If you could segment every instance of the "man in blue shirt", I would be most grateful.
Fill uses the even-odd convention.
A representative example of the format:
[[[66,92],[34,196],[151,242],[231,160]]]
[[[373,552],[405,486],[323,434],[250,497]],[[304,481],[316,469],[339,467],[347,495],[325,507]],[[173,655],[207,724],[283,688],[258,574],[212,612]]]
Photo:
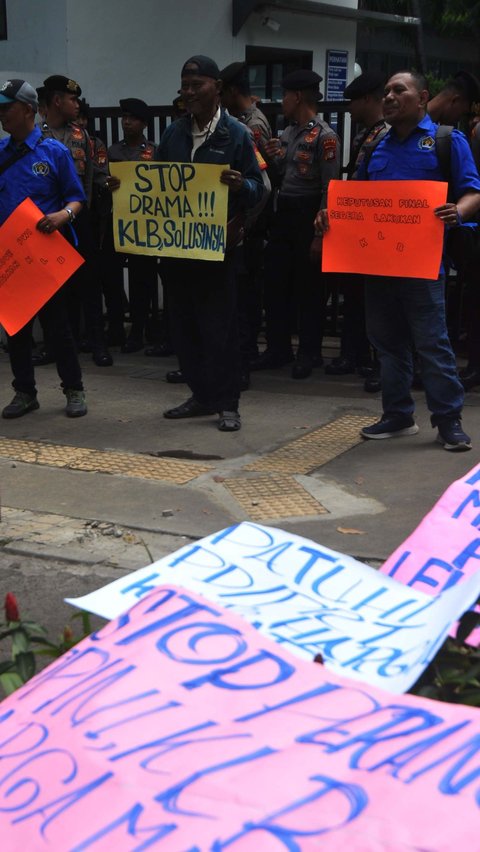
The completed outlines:
[[[74,169],[74,164],[66,147],[54,139],[44,139],[41,130],[34,124],[38,103],[36,91],[25,80],[11,79],[0,86],[0,122],[9,136],[0,141],[0,226],[27,196],[41,209],[43,214],[36,227],[45,234],[49,234],[70,224],[81,210],[85,195]],[[51,340],[58,372],[67,401],[66,414],[71,417],[84,416],[87,412],[78,356],[68,321],[62,288],[44,306],[40,312],[44,326]],[[32,319],[17,334],[8,337],[8,348],[14,380],[13,385],[16,392],[12,402],[3,409],[2,417],[9,419],[20,417],[38,408],[32,354]]]
[[[381,439],[418,433],[414,417],[414,402],[410,391],[413,374],[412,343],[417,354],[432,425],[438,429],[437,440],[449,451],[463,451],[471,449],[471,440],[463,430],[461,420],[464,392],[457,374],[455,359],[448,336],[445,314],[444,272],[442,264],[436,280],[375,276],[366,276],[366,319],[369,339],[378,352],[381,368],[383,415],[380,421],[360,431],[365,439]],[[358,170],[357,179],[384,180],[445,180],[436,152],[435,139],[438,127],[425,112],[429,95],[425,78],[415,72],[404,71],[393,75],[386,84],[383,102],[385,119],[392,127],[374,150],[369,159],[365,159]],[[454,227],[471,218],[480,207],[480,181],[466,138],[459,132],[453,131],[451,137],[451,187],[456,203],[450,202],[435,209],[434,213],[447,227]]]

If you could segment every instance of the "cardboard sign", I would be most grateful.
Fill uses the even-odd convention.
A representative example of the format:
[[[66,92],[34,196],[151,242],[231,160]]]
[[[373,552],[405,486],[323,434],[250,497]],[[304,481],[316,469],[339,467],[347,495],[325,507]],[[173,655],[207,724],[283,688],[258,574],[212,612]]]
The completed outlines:
[[[121,179],[121,187],[113,193],[113,215],[114,241],[116,252],[222,261],[225,254],[228,193],[228,187],[220,182],[221,172],[228,166],[169,162],[143,162],[111,163],[110,172]]]
[[[307,661],[320,654],[328,668],[336,673],[399,693],[408,690],[419,677],[446,637],[453,622],[475,602],[480,592],[480,573],[465,584],[433,598],[386,577],[367,565],[291,533],[251,523],[242,523],[191,544],[147,567],[124,577],[91,594],[67,602],[108,618],[118,616],[156,586],[175,583],[241,615],[267,636]]]
[[[450,486],[412,534],[400,545],[383,565],[380,571],[411,588],[434,596],[451,588],[480,572],[480,464]],[[473,645],[480,644],[480,629],[476,629],[467,640]]]
[[[446,202],[448,183],[436,181],[333,181],[329,184],[327,205],[330,226],[323,239],[322,270],[328,272],[345,272],[372,275],[437,280],[440,271],[445,225],[432,211]]]
[[[84,262],[83,258],[58,231],[48,234],[38,231],[36,225],[45,214],[28,198],[21,203],[0,228],[0,323],[9,335],[13,335],[26,325],[38,312],[43,306]]]
[[[336,677],[322,666],[298,660],[232,613],[193,594],[165,586],[154,591],[131,611],[81,643],[0,704],[0,837],[4,852],[32,850],[118,852],[148,849],[199,852],[272,852],[276,850],[382,852],[474,850],[478,847],[478,757],[480,738],[480,710],[407,696],[393,699],[385,692]]]

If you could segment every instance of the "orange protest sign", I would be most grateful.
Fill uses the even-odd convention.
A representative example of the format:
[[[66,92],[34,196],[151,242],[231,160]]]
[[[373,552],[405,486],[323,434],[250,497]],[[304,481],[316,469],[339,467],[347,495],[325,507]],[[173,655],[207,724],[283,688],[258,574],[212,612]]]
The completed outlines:
[[[433,209],[446,203],[448,183],[436,181],[334,181],[329,184],[327,203],[330,227],[323,239],[322,270],[328,272],[344,272],[398,277],[436,279],[440,270],[445,225],[434,214]]]
[[[28,197],[21,203],[0,228],[0,322],[10,336],[15,334],[33,317],[62,285],[80,266],[85,261],[82,257],[58,231],[47,235],[37,230],[36,225],[44,214]]]

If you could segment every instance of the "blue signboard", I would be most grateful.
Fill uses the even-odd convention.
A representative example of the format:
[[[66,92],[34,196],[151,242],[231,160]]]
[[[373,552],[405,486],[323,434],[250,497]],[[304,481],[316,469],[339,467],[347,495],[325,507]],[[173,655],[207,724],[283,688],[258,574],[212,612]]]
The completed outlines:
[[[344,91],[347,84],[348,58],[348,51],[340,50],[327,50],[326,65],[325,99],[328,101],[343,100],[344,96]],[[337,129],[338,119],[338,113],[332,113],[330,117],[330,124],[335,131]]]

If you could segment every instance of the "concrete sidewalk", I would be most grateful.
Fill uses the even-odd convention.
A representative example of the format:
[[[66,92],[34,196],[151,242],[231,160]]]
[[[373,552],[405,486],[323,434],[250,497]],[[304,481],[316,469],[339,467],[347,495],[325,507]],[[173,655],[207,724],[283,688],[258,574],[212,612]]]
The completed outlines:
[[[82,356],[89,412],[87,417],[69,421],[63,414],[64,401],[54,366],[37,368],[40,409],[18,420],[0,422],[0,462],[2,517],[0,525],[0,596],[9,589],[20,595],[29,614],[57,630],[69,614],[60,604],[65,595],[82,594],[105,583],[121,571],[134,570],[194,539],[238,521],[252,519],[294,531],[327,546],[379,564],[411,532],[449,484],[478,463],[480,448],[480,393],[468,394],[464,416],[465,429],[473,436],[474,450],[465,454],[447,453],[435,442],[422,392],[415,392],[420,433],[415,437],[367,443],[358,438],[358,425],[376,420],[381,412],[380,398],[364,393],[360,376],[326,377],[321,369],[304,381],[292,381],[288,368],[252,374],[252,388],[241,397],[242,429],[239,433],[219,433],[214,416],[177,422],[164,420],[161,411],[184,400],[189,395],[185,385],[169,385],[163,380],[167,370],[176,367],[174,358],[150,359],[139,353],[124,356],[116,352],[113,368],[96,368],[88,356]],[[11,377],[7,355],[0,353],[0,406],[9,402]]]

